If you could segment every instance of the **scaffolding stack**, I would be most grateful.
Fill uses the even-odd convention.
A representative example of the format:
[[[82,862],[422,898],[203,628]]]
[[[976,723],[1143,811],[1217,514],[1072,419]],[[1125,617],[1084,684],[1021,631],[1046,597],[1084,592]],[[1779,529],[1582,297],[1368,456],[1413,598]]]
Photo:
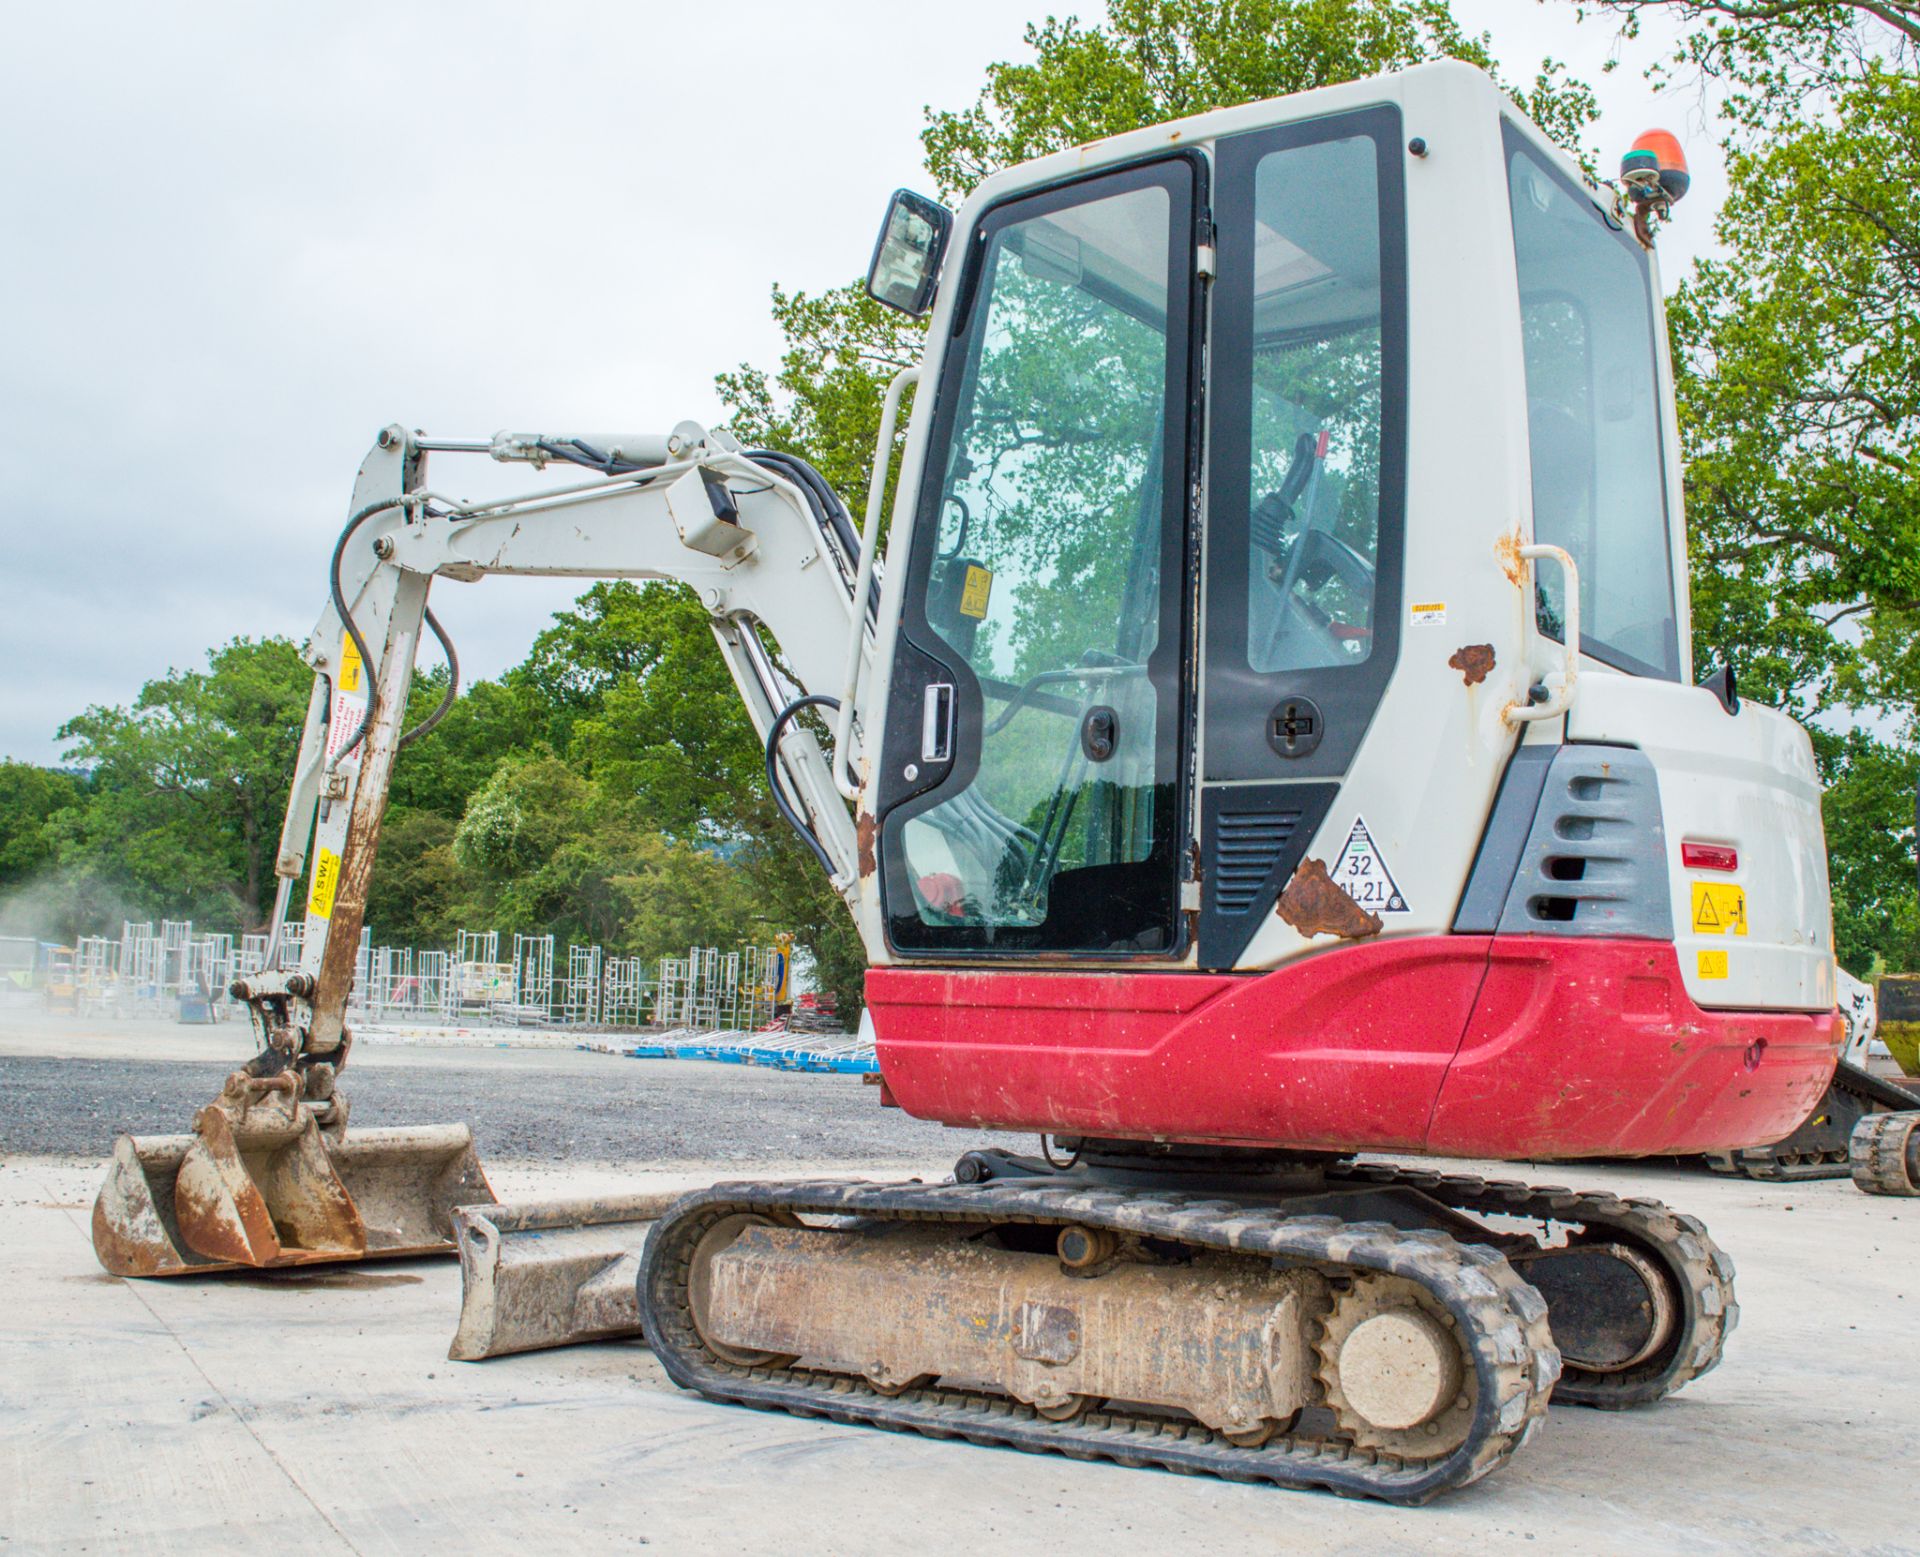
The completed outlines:
[[[651,1032],[677,1035],[767,1035],[770,1056],[803,1014],[775,1012],[778,951],[766,946],[696,947],[651,964],[639,956],[610,956],[601,945],[567,944],[561,957],[553,935],[514,934],[504,957],[501,932],[459,930],[450,950],[377,945],[363,929],[356,957],[348,1020],[362,1025],[430,1029],[549,1029],[568,1032]],[[215,1020],[232,1019],[242,1008],[226,994],[234,980],[267,971],[270,937],[264,933],[197,933],[191,921],[127,922],[118,938],[82,937],[75,946],[76,1009],[85,1013]],[[283,925],[273,963],[281,971],[298,967],[305,923],[296,920]]]
[[[638,1028],[645,1024],[646,1014],[651,1010],[658,987],[656,981],[649,978],[644,958],[632,956],[606,959],[604,966],[601,1020],[606,1026],[616,1028]]]
[[[571,944],[568,949],[567,973],[561,987],[560,1004],[561,1021],[572,1026],[597,1026],[602,1021],[603,1001],[603,949],[598,944],[585,947]]]

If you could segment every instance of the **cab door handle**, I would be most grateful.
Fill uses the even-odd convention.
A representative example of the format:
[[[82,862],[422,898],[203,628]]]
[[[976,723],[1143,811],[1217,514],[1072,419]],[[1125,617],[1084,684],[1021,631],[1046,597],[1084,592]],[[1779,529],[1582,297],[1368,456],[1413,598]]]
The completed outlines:
[[[923,696],[922,742],[921,757],[925,762],[944,763],[952,760],[956,701],[954,684],[945,682],[927,684]]]

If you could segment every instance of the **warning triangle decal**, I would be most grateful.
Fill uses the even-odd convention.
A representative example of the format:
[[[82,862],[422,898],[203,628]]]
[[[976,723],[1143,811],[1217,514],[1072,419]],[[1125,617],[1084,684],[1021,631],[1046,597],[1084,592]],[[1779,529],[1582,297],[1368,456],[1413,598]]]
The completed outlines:
[[[1408,904],[1361,816],[1357,817],[1331,874],[1334,881],[1363,908],[1377,914],[1411,912]]]

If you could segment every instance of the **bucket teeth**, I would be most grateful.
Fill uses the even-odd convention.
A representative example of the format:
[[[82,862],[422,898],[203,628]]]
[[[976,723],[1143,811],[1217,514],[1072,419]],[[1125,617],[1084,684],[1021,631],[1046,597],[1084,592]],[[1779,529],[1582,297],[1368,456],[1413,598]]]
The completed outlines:
[[[304,1262],[356,1260],[367,1254],[367,1236],[358,1211],[330,1161],[312,1112],[301,1110],[297,1125],[251,1138],[236,1133],[227,1111],[211,1105],[196,1118],[196,1133],[175,1180],[175,1213],[183,1242],[195,1253],[223,1262],[258,1267]]]
[[[453,1252],[453,1208],[495,1200],[465,1124],[324,1132],[307,1108],[291,1119],[280,1113],[272,1125],[238,1124],[218,1105],[202,1110],[191,1136],[120,1137],[92,1214],[95,1250],[103,1266],[115,1275],[147,1277]]]

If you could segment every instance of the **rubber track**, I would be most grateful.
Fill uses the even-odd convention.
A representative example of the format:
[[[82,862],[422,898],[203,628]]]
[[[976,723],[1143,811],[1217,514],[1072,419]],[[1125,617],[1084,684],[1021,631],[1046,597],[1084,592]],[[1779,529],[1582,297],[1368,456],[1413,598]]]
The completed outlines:
[[[638,1283],[647,1340],[674,1382],[714,1399],[987,1444],[1415,1504],[1483,1477],[1513,1455],[1538,1429],[1560,1369],[1543,1299],[1494,1249],[1458,1243],[1444,1234],[1320,1216],[1289,1217],[1280,1210],[1191,1194],[1147,1193],[1012,1178],[971,1185],[827,1183],[719,1184],[677,1201],[650,1234]],[[708,1226],[738,1211],[977,1223],[1081,1224],[1272,1259],[1387,1273],[1416,1281],[1441,1301],[1470,1343],[1478,1389],[1473,1420],[1463,1444],[1438,1461],[1414,1461],[1328,1439],[1278,1436],[1259,1448],[1243,1448],[1193,1421],[1110,1408],[1054,1423],[1002,1393],[933,1386],[882,1396],[856,1377],[792,1368],[740,1368],[707,1351],[691,1321],[685,1288],[692,1252]]]
[[[1920,1128],[1920,1110],[1872,1114],[1857,1123],[1851,1145],[1850,1177],[1862,1193],[1905,1197],[1914,1195],[1917,1189],[1909,1172],[1909,1142],[1915,1130]]]
[[[1665,1397],[1716,1367],[1739,1318],[1732,1259],[1711,1239],[1703,1223],[1650,1197],[1625,1199],[1605,1192],[1579,1192],[1565,1188],[1365,1163],[1344,1165],[1329,1175],[1331,1181],[1413,1188],[1447,1205],[1477,1215],[1498,1214],[1584,1228],[1636,1246],[1670,1274],[1681,1315],[1678,1333],[1670,1344],[1640,1367],[1616,1374],[1588,1373],[1569,1363],[1554,1393],[1555,1402],[1617,1410],[1643,1405]]]

